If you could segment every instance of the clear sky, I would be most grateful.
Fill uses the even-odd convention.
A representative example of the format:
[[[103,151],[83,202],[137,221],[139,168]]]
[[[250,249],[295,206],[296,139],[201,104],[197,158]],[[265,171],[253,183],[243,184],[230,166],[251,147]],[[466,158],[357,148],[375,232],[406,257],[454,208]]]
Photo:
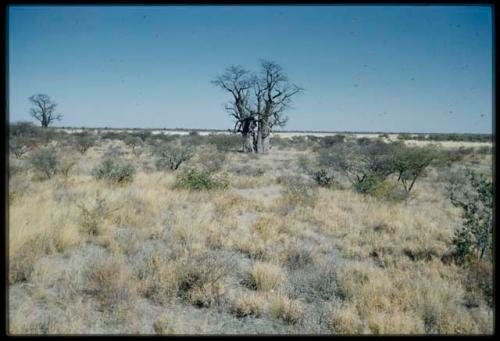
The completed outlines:
[[[301,130],[492,133],[492,12],[488,6],[209,6],[13,6],[9,8],[9,121],[30,120],[28,96],[43,92],[54,99],[64,117],[58,126],[170,128],[233,128],[233,123],[222,107],[228,96],[209,82],[228,65],[238,64],[257,71],[260,59],[269,59],[281,64],[291,80],[305,88],[306,92],[295,99],[286,129]]]

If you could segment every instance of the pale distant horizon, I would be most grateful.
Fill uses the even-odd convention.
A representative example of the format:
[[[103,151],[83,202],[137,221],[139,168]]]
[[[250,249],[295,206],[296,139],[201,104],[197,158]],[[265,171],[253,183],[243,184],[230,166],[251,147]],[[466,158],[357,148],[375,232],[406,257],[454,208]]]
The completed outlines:
[[[135,129],[233,129],[234,123],[223,107],[229,96],[209,83],[229,65],[241,65],[252,71],[258,71],[260,59],[267,59],[279,63],[292,81],[307,90],[295,98],[292,107],[285,114],[289,119],[287,126],[278,131],[369,132],[378,133],[448,133],[493,134],[493,61],[492,7],[484,5],[463,5],[331,6],[327,5],[183,6],[49,6],[15,5],[8,9],[8,118],[10,122],[23,121],[38,122],[30,117],[28,96],[44,92],[57,103],[64,120],[53,123],[54,127]]]

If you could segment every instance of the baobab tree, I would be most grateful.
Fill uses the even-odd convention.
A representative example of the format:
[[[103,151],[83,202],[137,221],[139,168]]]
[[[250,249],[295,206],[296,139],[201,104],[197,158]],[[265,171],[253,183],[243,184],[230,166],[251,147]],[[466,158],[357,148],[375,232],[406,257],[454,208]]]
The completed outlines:
[[[244,152],[268,153],[270,146],[270,134],[274,126],[284,127],[287,121],[284,111],[290,106],[292,97],[302,91],[302,88],[290,82],[280,66],[276,63],[268,61],[261,61],[261,74],[251,74],[240,66],[232,66],[227,68],[225,73],[217,77],[212,83],[232,94],[232,100],[226,105],[226,109],[235,119],[235,132],[240,132],[245,138]]]
[[[50,97],[44,94],[38,94],[29,97],[29,101],[36,107],[30,109],[30,114],[42,124],[40,125],[44,128],[48,127],[53,121],[62,119],[62,115],[55,113],[55,111],[57,104],[50,99]]]
[[[292,97],[304,90],[304,89],[290,82],[280,66],[276,63],[268,61],[261,61],[261,75],[254,82],[256,104],[254,107],[258,123],[257,132],[257,151],[260,153],[268,153],[270,146],[270,134],[273,127],[277,126],[281,127],[285,126],[288,119],[283,113],[290,106]]]
[[[232,94],[232,100],[225,105],[225,110],[235,119],[234,133],[240,133],[244,138],[244,145],[243,150],[246,152],[254,152],[255,148],[255,132],[254,132],[256,123],[254,115],[248,110],[249,91],[252,87],[252,81],[250,78],[249,72],[242,67],[233,65],[227,68],[223,74],[218,76],[211,83]]]

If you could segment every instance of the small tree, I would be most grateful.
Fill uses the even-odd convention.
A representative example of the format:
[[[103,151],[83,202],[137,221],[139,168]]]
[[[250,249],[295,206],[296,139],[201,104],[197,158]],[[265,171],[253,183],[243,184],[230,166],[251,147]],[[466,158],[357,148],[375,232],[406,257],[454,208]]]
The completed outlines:
[[[90,148],[95,145],[97,138],[94,136],[86,134],[79,134],[75,136],[74,142],[76,147],[81,154],[83,154]]]
[[[395,153],[398,147],[396,144],[388,144],[381,142],[377,142],[366,145],[361,145],[357,143],[350,143],[336,144],[326,149],[320,150],[319,161],[320,166],[332,168],[344,174],[347,178],[355,187],[357,191],[364,193],[369,192],[369,189],[378,182],[382,181],[394,172],[393,162]]]
[[[406,193],[410,193],[417,179],[423,175],[424,175],[426,168],[431,165],[431,163],[437,159],[437,150],[433,147],[418,148],[420,147],[411,148],[403,147],[398,150],[393,161],[394,168],[398,175],[398,180],[402,183]]]
[[[44,94],[37,94],[29,97],[29,101],[34,105],[34,108],[31,108],[30,111],[31,116],[40,121],[42,127],[45,128],[49,126],[53,121],[62,119],[62,114],[55,113],[55,111],[57,104],[50,99],[50,97]]]
[[[154,146],[152,150],[154,155],[158,157],[156,164],[157,168],[161,170],[165,169],[172,170],[177,170],[183,162],[188,161],[193,155],[192,147],[171,143],[165,144],[159,144]]]

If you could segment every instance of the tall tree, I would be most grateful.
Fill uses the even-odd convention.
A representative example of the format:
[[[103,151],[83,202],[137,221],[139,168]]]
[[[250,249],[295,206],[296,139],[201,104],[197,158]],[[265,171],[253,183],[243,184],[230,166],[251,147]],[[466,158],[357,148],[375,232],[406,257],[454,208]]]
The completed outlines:
[[[258,125],[257,140],[257,153],[268,153],[270,148],[270,134],[274,126],[282,127],[286,125],[288,118],[284,115],[284,111],[290,106],[292,97],[304,90],[304,89],[290,82],[284,73],[281,66],[274,62],[268,61],[261,61],[261,73],[260,78],[255,81],[258,90],[255,92],[258,105],[256,109],[256,113]]]
[[[247,152],[268,153],[270,148],[270,134],[274,126],[284,127],[287,121],[284,111],[290,106],[292,97],[301,92],[302,88],[290,82],[280,66],[276,62],[262,61],[260,74],[251,74],[240,66],[232,66],[226,69],[225,73],[217,77],[212,83],[229,92],[233,97],[231,102],[226,106],[226,110],[235,118],[235,132],[240,132],[245,138],[244,150]]]
[[[48,127],[53,121],[57,120],[61,120],[62,116],[61,114],[55,113],[55,111],[57,104],[50,99],[50,97],[44,94],[38,94],[29,97],[29,100],[33,105],[35,107],[30,109],[30,114],[42,124],[40,125],[44,128]]]
[[[249,72],[242,67],[233,65],[227,68],[223,74],[218,76],[211,83],[230,93],[233,97],[232,101],[226,104],[225,109],[235,120],[234,132],[241,133],[244,138],[244,144],[243,148],[245,152],[254,152],[254,144],[255,136],[254,131],[256,122],[253,114],[248,109],[249,91],[252,86],[252,82],[250,78]]]

